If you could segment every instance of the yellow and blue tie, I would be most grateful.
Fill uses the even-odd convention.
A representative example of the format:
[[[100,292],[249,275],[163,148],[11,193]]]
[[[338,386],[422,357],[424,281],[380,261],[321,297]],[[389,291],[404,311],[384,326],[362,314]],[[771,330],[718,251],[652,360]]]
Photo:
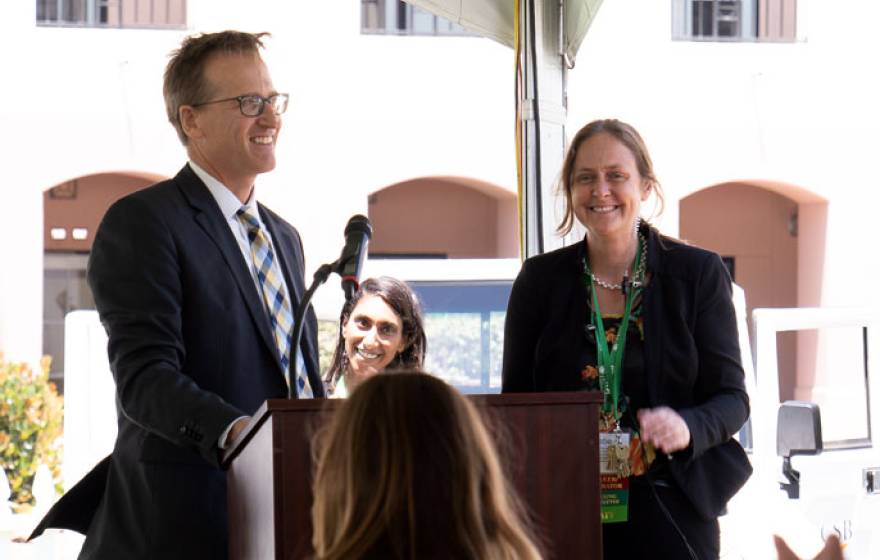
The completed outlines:
[[[237,211],[236,215],[247,230],[254,267],[270,321],[286,379],[290,382],[291,344],[291,335],[293,328],[293,317],[289,300],[285,292],[285,285],[281,276],[280,268],[275,261],[275,257],[269,239],[261,227],[259,221],[246,206]],[[298,370],[295,389],[299,398],[313,398],[313,393],[304,368],[300,366]]]

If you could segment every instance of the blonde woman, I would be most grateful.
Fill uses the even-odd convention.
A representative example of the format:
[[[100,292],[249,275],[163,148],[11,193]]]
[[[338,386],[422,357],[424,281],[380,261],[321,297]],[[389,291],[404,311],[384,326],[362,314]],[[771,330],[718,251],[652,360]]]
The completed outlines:
[[[314,528],[313,544],[319,560],[412,559],[533,560],[542,557],[523,519],[518,501],[505,477],[487,430],[474,406],[446,383],[426,373],[379,374],[364,381],[336,413],[326,430],[316,441],[317,459],[312,516]]]
[[[733,437],[749,416],[730,277],[718,254],[668,238],[641,218],[642,204],[654,197],[662,203],[662,191],[644,140],[632,126],[612,118],[590,122],[574,136],[564,161],[560,181],[565,210],[558,232],[568,234],[577,220],[586,231],[583,241],[526,260],[512,288],[506,316],[501,392],[601,391],[604,397],[600,418],[600,446],[613,458],[622,452],[626,460],[601,465],[603,489],[609,498],[603,511],[603,558],[706,559],[720,558],[720,532],[717,518],[751,473],[749,458]]]

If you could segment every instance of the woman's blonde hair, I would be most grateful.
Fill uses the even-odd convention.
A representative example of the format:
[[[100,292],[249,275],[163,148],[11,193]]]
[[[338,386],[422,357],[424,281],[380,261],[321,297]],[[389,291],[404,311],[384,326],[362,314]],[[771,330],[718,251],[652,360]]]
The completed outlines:
[[[521,506],[504,474],[490,436],[475,407],[448,384],[426,373],[407,372],[377,375],[363,382],[337,411],[324,432],[317,434],[315,444],[317,464],[314,484],[313,543],[318,560],[355,560],[369,558],[418,559],[447,558],[485,560],[539,560],[540,553],[523,518]]]

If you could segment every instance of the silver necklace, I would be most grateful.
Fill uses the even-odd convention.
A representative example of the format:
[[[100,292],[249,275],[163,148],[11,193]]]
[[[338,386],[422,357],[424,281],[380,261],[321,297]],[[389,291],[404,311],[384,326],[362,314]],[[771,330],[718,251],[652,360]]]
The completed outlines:
[[[639,268],[636,272],[635,278],[632,281],[632,286],[636,288],[641,287],[646,268],[647,254],[647,244],[643,236],[639,233],[639,240],[641,244],[641,256],[639,264]],[[608,282],[598,277],[595,273],[590,270],[590,275],[594,282],[601,287],[611,291],[623,289],[623,282],[619,283],[614,283]],[[628,268],[624,273],[624,278],[628,277]]]
[[[593,272],[592,278],[599,286],[611,291],[618,290],[622,290],[622,283],[618,283],[616,284],[604,281],[600,278]]]

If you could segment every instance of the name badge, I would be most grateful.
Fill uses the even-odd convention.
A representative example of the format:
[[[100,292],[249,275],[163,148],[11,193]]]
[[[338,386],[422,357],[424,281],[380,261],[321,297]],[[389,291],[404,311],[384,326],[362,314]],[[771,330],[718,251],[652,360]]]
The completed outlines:
[[[627,521],[628,513],[629,477],[632,473],[632,467],[629,458],[632,434],[627,430],[616,430],[612,432],[600,433],[599,449],[600,475],[601,493],[600,498],[602,523],[614,523]]]

